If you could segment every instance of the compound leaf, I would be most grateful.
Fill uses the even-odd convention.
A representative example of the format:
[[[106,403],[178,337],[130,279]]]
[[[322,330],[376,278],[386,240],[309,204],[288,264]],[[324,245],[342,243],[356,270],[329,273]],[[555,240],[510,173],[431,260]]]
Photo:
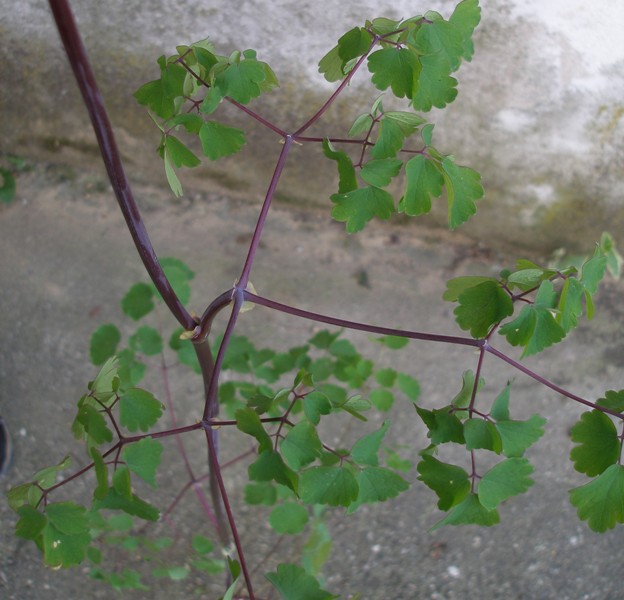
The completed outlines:
[[[579,445],[572,449],[570,456],[576,470],[589,476],[597,476],[619,460],[621,442],[614,423],[607,415],[597,409],[582,414],[580,419],[571,429],[571,440]]]
[[[595,479],[584,485],[570,490],[570,502],[576,507],[579,518],[588,522],[589,527],[595,532],[602,533],[614,527],[616,523],[624,523],[624,466],[612,464]]]
[[[394,211],[394,200],[389,193],[377,187],[368,186],[343,194],[335,194],[330,197],[335,205],[331,213],[333,218],[340,222],[346,222],[346,233],[354,233],[363,229],[366,224],[374,217],[384,220],[388,220]]]
[[[533,472],[533,468],[526,458],[508,458],[495,466],[484,474],[478,485],[478,495],[480,503],[488,510],[493,510],[502,502],[511,497],[525,492],[534,482],[528,476]]]

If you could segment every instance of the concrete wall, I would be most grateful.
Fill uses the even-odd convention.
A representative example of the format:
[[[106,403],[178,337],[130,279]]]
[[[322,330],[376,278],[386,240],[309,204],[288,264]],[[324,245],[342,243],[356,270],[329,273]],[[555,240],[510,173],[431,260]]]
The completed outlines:
[[[624,3],[619,0],[482,0],[482,23],[477,33],[475,58],[459,70],[459,99],[443,113],[432,112],[431,119],[437,123],[434,141],[441,151],[454,153],[459,161],[482,172],[488,196],[481,203],[481,214],[464,229],[488,243],[518,243],[545,249],[586,246],[605,228],[624,241],[624,35]],[[114,123],[132,179],[165,178],[152,153],[159,137],[144,112],[130,96],[140,84],[156,77],[155,57],[173,51],[175,45],[209,36],[222,53],[251,46],[275,69],[282,87],[255,105],[257,111],[288,128],[302,122],[333,88],[316,73],[316,63],[346,30],[376,16],[404,17],[433,8],[448,17],[455,3],[449,1],[295,0],[189,0],[126,1],[74,0],[72,5]],[[32,158],[95,164],[98,153],[45,1],[41,0],[0,1],[0,151],[11,151]],[[201,174],[182,178],[188,190],[219,187],[254,200],[260,198],[280,147],[273,135],[252,126],[248,145],[239,162],[210,164]],[[329,183],[319,174],[304,184],[302,178],[321,164],[318,148],[305,148],[294,154],[279,193],[280,200],[328,205],[327,195],[333,191],[334,171],[329,165]],[[316,131],[320,135],[339,132],[363,108],[350,96],[333,109]],[[224,118],[245,124],[230,110]],[[444,220],[442,206],[433,219]]]

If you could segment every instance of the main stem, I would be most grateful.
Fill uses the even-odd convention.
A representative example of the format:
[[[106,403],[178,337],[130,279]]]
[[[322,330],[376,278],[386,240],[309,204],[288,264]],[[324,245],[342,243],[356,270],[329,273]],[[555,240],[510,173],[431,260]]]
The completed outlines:
[[[49,0],[50,7],[75,77],[90,117],[106,169],[119,205],[140,257],[151,279],[173,315],[185,329],[192,330],[196,325],[195,321],[179,300],[161,266],[150,240],[126,176],[107,112],[83,43],[77,28],[68,0]]]

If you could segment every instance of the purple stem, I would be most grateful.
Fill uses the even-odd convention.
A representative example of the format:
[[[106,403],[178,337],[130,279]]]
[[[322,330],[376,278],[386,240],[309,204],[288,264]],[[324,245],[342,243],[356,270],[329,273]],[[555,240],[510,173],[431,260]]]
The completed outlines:
[[[190,330],[194,328],[196,323],[177,297],[159,262],[148,235],[125,174],[110,122],[85,49],[67,0],[49,0],[50,7],[56,22],[59,33],[91,120],[106,169],[119,205],[144,266],[157,289],[174,316],[185,329]]]
[[[484,349],[540,383],[566,397],[589,407],[611,415],[621,420],[624,420],[624,414],[620,413],[616,411],[587,400],[568,391],[547,379],[541,376],[512,358],[497,350],[488,344],[485,344]]]
[[[245,300],[264,306],[268,308],[303,318],[345,328],[383,335],[391,335],[413,339],[476,347],[484,346],[484,340],[455,336],[419,332],[383,327],[336,318],[292,307],[257,295],[245,290],[244,294]]]

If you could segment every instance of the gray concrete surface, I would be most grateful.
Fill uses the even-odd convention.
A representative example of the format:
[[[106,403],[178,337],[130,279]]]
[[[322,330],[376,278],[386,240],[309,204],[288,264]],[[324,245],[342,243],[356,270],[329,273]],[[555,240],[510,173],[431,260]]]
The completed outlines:
[[[547,434],[529,453],[536,467],[534,488],[501,507],[502,523],[494,528],[451,528],[427,532],[439,517],[432,492],[415,480],[410,490],[386,505],[366,507],[347,520],[339,510],[330,518],[336,545],[327,572],[329,589],[345,595],[359,591],[366,600],[617,600],[622,597],[620,556],[624,541],[622,527],[599,537],[578,520],[567,500],[567,490],[583,481],[567,460],[571,445],[567,432],[582,410],[491,358],[485,363],[486,395],[494,395],[513,376],[512,410],[520,419],[538,411],[548,419]],[[71,453],[78,465],[86,459],[68,431],[79,396],[94,372],[87,359],[89,334],[103,322],[123,322],[118,302],[129,285],[144,276],[100,167],[75,167],[69,162],[32,163],[32,170],[19,176],[17,201],[0,209],[0,411],[15,437],[15,463],[8,479],[1,481],[2,492],[28,478],[34,471]],[[456,334],[451,305],[440,300],[445,280],[456,275],[496,273],[516,259],[489,245],[414,222],[405,225],[372,223],[365,235],[347,237],[325,212],[275,205],[251,279],[259,292],[291,304],[337,316],[428,331]],[[258,196],[245,203],[198,187],[177,202],[160,186],[140,183],[134,188],[158,253],[182,258],[197,272],[191,308],[200,313],[211,298],[232,285],[244,258],[249,231],[258,211]],[[528,362],[540,373],[592,400],[607,390],[624,388],[621,300],[624,284],[609,282],[598,296],[596,317],[590,325],[583,323],[567,342]],[[83,569],[53,572],[43,567],[35,549],[12,536],[15,515],[0,501],[0,595],[8,600],[76,600],[117,597],[110,589],[89,580]],[[421,381],[423,406],[445,405],[459,389],[462,370],[476,366],[473,350],[414,342],[399,354],[382,349],[360,333],[348,336],[365,352],[380,362],[411,372]],[[315,325],[256,308],[242,316],[240,330],[259,342],[283,348],[308,338]],[[393,439],[412,460],[425,442],[425,433],[410,403],[402,400],[392,409]],[[177,584],[159,582],[152,592],[126,592],[124,599],[218,598],[218,590],[193,579]],[[199,385],[182,370],[173,370],[172,387],[180,419],[192,422],[201,412]],[[245,540],[256,557],[274,542],[260,514],[234,502]],[[164,503],[182,477],[173,446],[169,445],[160,488]],[[181,536],[206,529],[191,497],[177,515]],[[227,483],[234,499],[241,494],[244,471],[227,472]],[[195,465],[205,460],[201,440],[190,437],[189,446]],[[237,451],[238,438],[224,439],[224,457]],[[370,287],[361,286],[364,269]],[[150,385],[159,392],[158,377]],[[337,429],[327,435],[343,436]]]
[[[476,55],[459,73],[459,98],[448,110],[430,115],[436,125],[435,142],[441,151],[455,154],[459,162],[483,172],[489,195],[481,202],[481,218],[468,224],[466,231],[499,244],[510,242],[548,251],[559,245],[579,249],[609,227],[615,236],[624,232],[624,215],[621,204],[624,176],[624,43],[619,26],[624,18],[624,5],[616,0],[504,0],[482,0],[482,23],[476,34]],[[72,4],[121,141],[122,150],[145,179],[163,181],[165,176],[152,157],[159,135],[143,109],[136,104],[131,93],[157,75],[155,60],[161,53],[171,54],[176,46],[209,36],[225,54],[240,46],[253,47],[276,71],[282,87],[253,105],[257,110],[287,129],[299,125],[331,88],[316,71],[317,63],[343,33],[367,19],[382,16],[399,18],[432,9],[449,16],[454,0],[411,1],[247,0],[243,2],[194,0],[106,3],[95,0],[75,0]],[[88,161],[96,152],[82,105],[44,0],[0,1],[0,112],[2,135],[0,150],[46,161],[64,147],[78,149]],[[207,165],[201,176],[241,197],[257,189],[253,185],[272,164],[276,139],[239,118],[234,110],[224,109],[219,116],[246,128],[260,152],[244,151],[246,166],[234,179],[219,165]],[[303,188],[298,184],[303,174],[322,160],[319,152],[299,153],[282,185],[281,196],[294,204],[322,203],[332,189],[324,178],[315,178]],[[377,93],[364,86],[369,95],[361,102],[353,89],[326,117],[316,130],[317,135],[344,133],[357,114],[369,106]],[[443,209],[434,218],[439,222],[445,218]]]

